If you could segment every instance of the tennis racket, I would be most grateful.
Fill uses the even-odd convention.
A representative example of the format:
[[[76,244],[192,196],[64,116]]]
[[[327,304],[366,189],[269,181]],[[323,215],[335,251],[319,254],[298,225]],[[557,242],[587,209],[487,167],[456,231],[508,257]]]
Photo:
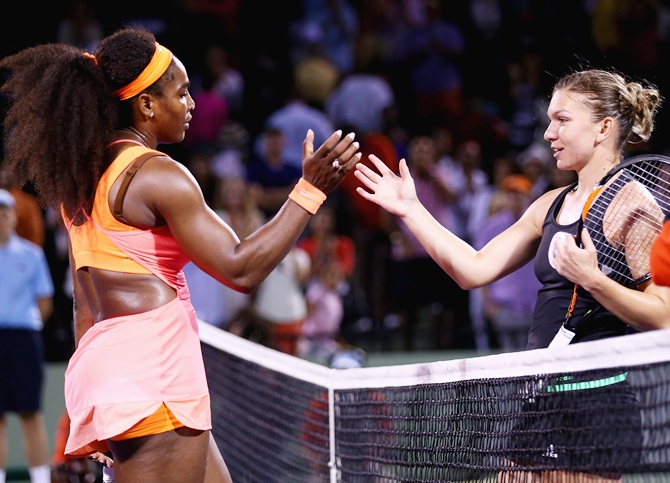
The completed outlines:
[[[600,270],[613,280],[630,289],[650,279],[650,252],[654,241],[660,232],[665,219],[670,212],[670,158],[662,155],[639,155],[624,160],[607,173],[598,183],[585,204],[579,223],[576,240],[578,246],[583,247],[581,236],[583,228],[587,230],[595,246]],[[588,311],[574,321],[574,312],[581,288],[576,283],[571,301],[562,327],[551,345],[567,345],[574,336],[577,326],[593,314],[596,309]]]

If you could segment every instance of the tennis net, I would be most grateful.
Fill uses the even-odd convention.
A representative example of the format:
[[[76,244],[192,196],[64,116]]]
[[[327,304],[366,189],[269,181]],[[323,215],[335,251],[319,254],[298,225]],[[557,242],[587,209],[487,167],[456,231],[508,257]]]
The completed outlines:
[[[599,477],[634,482],[670,481],[670,329],[563,347],[493,355],[439,362],[342,370],[332,369],[278,352],[201,323],[201,340],[212,400],[213,433],[235,482],[489,482],[538,481],[580,482]]]

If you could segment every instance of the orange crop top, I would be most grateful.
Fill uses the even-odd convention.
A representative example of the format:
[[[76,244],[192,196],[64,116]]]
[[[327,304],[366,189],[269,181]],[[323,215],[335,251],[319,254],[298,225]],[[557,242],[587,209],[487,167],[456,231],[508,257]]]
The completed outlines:
[[[152,264],[168,265],[168,272],[178,272],[189,261],[172,239],[168,226],[163,226],[146,230],[123,224],[115,218],[109,207],[108,199],[111,186],[131,163],[143,154],[153,151],[157,155],[164,154],[142,146],[134,146],[124,150],[110,165],[101,178],[96,191],[91,215],[86,214],[89,221],[79,226],[73,226],[71,221],[64,217],[70,236],[70,241],[76,268],[91,267],[127,273],[148,274],[152,272],[136,260],[150,259]],[[135,251],[138,256],[131,256]],[[124,245],[125,250],[119,247]]]

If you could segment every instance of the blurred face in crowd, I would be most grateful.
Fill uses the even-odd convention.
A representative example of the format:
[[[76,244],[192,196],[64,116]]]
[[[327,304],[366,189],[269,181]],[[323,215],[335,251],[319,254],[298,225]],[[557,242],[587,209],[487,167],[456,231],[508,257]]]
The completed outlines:
[[[17,220],[16,213],[14,207],[5,205],[0,205],[0,244],[4,245],[8,240],[10,236],[14,233],[17,224]]]
[[[266,161],[269,165],[278,167],[283,164],[283,156],[285,144],[285,139],[281,131],[275,130],[270,130],[264,134],[263,141],[263,145]]]
[[[428,136],[416,136],[410,142],[408,148],[408,157],[410,162],[420,177],[424,177],[430,174],[430,172],[437,162],[437,152],[434,140]]]
[[[312,234],[316,236],[334,233],[336,220],[334,211],[329,206],[322,206],[312,217],[310,221],[310,227]]]

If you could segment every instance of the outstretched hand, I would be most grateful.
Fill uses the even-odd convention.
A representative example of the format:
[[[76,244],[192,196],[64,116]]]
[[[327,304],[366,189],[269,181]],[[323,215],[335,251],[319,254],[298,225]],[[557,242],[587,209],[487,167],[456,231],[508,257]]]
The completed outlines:
[[[414,182],[405,159],[401,159],[399,166],[400,176],[396,175],[381,159],[374,155],[368,157],[378,171],[376,171],[361,163],[356,166],[355,176],[360,180],[366,189],[357,186],[356,191],[364,198],[377,204],[391,213],[401,217],[406,215],[410,210],[413,203],[418,201]]]
[[[315,151],[313,146],[314,134],[310,128],[303,143],[303,178],[324,193],[328,193],[337,187],[347,173],[353,169],[360,160],[362,155],[359,151],[359,143],[354,141],[355,133],[350,133],[343,137],[341,129],[335,132]]]

